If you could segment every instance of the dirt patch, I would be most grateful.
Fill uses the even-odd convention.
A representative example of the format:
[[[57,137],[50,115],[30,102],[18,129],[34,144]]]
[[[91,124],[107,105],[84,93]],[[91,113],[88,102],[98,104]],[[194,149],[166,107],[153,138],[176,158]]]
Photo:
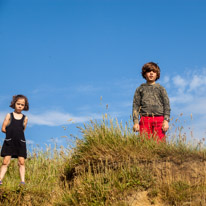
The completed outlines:
[[[149,170],[155,179],[156,183],[159,185],[170,185],[175,182],[181,181],[186,182],[190,185],[206,185],[206,161],[201,161],[193,160],[187,161],[180,163],[167,160],[162,161],[142,162],[138,164],[142,169]],[[162,201],[158,196],[154,198],[150,198],[147,191],[134,192],[128,195],[126,203],[130,206],[167,206],[168,204]],[[202,196],[197,197],[197,198],[191,202],[184,202],[184,205],[191,206],[206,206],[206,194]]]
[[[158,198],[152,199],[151,200],[148,196],[148,192],[146,191],[143,191],[139,192],[135,192],[128,197],[128,201],[127,202],[129,206],[165,206],[165,204],[162,204],[160,200]]]
[[[151,169],[154,175],[154,176],[158,181],[163,182],[168,184],[173,182],[176,181],[184,181],[193,184],[200,184],[198,183],[206,184],[206,161],[186,161],[181,163],[181,164],[171,161],[166,161],[160,162],[156,161],[152,162],[147,165],[144,165],[145,168],[147,168]]]

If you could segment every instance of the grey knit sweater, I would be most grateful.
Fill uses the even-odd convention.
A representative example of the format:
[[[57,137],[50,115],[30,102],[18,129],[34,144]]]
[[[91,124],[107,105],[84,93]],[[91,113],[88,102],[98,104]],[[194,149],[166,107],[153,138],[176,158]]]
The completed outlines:
[[[150,85],[146,83],[145,83],[143,84],[142,84],[136,89],[133,100],[133,120],[134,124],[139,122],[138,120],[140,115],[141,116],[164,116],[164,118],[168,120],[170,117],[170,105],[168,96],[166,91],[164,87],[157,83],[152,85]]]

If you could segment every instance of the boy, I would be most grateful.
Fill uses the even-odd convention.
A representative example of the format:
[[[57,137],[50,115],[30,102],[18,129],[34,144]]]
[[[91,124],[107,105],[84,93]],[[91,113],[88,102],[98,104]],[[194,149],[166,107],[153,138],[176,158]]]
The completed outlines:
[[[165,141],[165,134],[169,127],[170,111],[170,105],[168,96],[166,91],[164,87],[155,82],[160,78],[160,68],[155,62],[150,62],[143,65],[142,70],[142,75],[145,80],[146,78],[146,83],[140,85],[136,90],[134,95],[133,104],[133,120],[134,124],[133,129],[134,132],[140,132],[140,134],[146,134],[149,139],[152,137],[157,139],[157,141]],[[139,115],[140,117],[140,123],[139,120]]]

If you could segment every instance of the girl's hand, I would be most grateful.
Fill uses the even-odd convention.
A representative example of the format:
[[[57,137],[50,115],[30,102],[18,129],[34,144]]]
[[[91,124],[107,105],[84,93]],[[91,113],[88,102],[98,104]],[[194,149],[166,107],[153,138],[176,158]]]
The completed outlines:
[[[169,125],[168,121],[164,120],[163,122],[162,129],[164,132],[167,132],[168,128],[169,130]]]
[[[139,132],[139,124],[135,123],[137,124],[134,124],[133,129],[134,132]]]

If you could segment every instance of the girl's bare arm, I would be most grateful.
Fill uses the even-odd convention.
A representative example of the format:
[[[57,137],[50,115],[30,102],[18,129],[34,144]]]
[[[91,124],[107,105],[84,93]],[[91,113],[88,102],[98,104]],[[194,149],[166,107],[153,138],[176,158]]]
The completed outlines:
[[[25,131],[28,121],[27,115],[24,120],[24,131]]]
[[[9,112],[6,116],[2,125],[2,132],[6,133],[6,126],[9,124],[10,120],[10,115]]]

